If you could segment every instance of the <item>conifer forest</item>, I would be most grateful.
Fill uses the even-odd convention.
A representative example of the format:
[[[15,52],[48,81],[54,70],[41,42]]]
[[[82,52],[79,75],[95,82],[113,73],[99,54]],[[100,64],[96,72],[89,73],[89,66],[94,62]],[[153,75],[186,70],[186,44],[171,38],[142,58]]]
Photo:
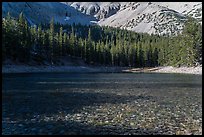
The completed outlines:
[[[57,64],[59,57],[68,56],[78,57],[84,60],[88,64],[96,65],[113,66],[144,67],[167,66],[165,65],[176,66],[194,66],[198,64],[202,64],[202,29],[200,24],[190,17],[186,23],[183,32],[176,36],[166,36],[152,35],[144,33],[138,33],[122,29],[104,26],[103,28],[95,25],[91,25],[87,26],[79,24],[68,25],[54,24],[54,17],[50,22],[50,24],[43,24],[30,26],[24,17],[22,12],[16,20],[8,13],[7,17],[2,20],[2,57],[4,61],[7,57],[15,62],[17,60],[24,63],[34,60],[40,64],[47,60],[51,65]]]

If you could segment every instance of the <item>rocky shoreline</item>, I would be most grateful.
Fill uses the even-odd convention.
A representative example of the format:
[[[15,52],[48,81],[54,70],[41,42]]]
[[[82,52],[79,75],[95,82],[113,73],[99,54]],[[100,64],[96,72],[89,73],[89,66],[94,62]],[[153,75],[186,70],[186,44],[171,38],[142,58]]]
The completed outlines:
[[[125,72],[135,73],[140,72],[138,73],[144,72],[142,73],[146,72],[150,72],[163,73],[178,73],[193,74],[198,74],[202,75],[202,66],[194,67],[179,67],[166,66],[164,67],[147,68],[136,68],[124,70],[122,71]]]
[[[109,72],[115,73],[120,72],[135,73],[139,72],[140,73],[147,72],[166,73],[180,73],[193,74],[197,74],[202,75],[202,66],[194,67],[179,67],[179,68],[170,66],[151,68],[131,68],[131,69],[127,67],[117,67],[91,66],[38,66],[20,65],[3,65],[2,68],[2,73],[29,73],[48,72],[68,72],[72,73],[75,72],[79,73],[100,72],[104,73]]]
[[[202,75],[202,66],[194,67],[183,67],[177,68],[169,66],[167,67],[163,67],[155,71],[155,72],[164,73],[179,73],[194,74],[198,74]]]

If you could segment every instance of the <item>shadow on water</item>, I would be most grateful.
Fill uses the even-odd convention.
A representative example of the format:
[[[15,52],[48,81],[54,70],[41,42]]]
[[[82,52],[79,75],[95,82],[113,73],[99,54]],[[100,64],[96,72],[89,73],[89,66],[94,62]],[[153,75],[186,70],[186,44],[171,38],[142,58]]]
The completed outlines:
[[[141,100],[145,100],[154,101],[154,98],[151,96],[141,96],[143,95],[135,96],[127,96],[129,95],[123,96],[114,94],[106,93],[90,93],[72,92],[66,93],[68,92],[45,92],[39,93],[40,92],[35,92],[27,93],[22,91],[20,95],[16,92],[3,93],[3,117],[6,117],[13,121],[18,121],[16,126],[17,132],[13,133],[13,131],[8,131],[4,130],[5,126],[4,123],[3,126],[3,134],[46,134],[50,133],[51,134],[88,134],[86,135],[95,134],[154,134],[158,134],[158,132],[153,130],[138,128],[134,129],[130,128],[126,128],[123,126],[96,126],[89,124],[82,123],[75,121],[68,120],[64,121],[63,120],[53,121],[42,121],[38,122],[38,121],[33,122],[25,123],[25,120],[29,120],[33,119],[33,117],[38,115],[42,116],[47,116],[47,117],[55,115],[59,115],[59,112],[63,111],[63,113],[68,114],[74,114],[79,112],[83,107],[88,106],[101,105],[105,103],[117,104],[118,103],[127,103],[132,101]],[[24,128],[19,128],[18,124],[22,124],[23,122]],[[6,126],[9,126],[9,123],[7,123]],[[27,129],[26,131],[23,129]],[[41,129],[41,133],[39,132]]]
[[[67,113],[75,113],[79,110],[85,106],[89,106],[98,105],[106,103],[116,104],[119,103],[126,103],[132,101],[139,100],[137,99],[146,100],[153,100],[153,96],[146,96],[138,95],[140,96],[126,95],[125,96],[109,93],[89,93],[75,92],[69,91],[71,92],[41,92],[43,93],[37,92],[28,92],[30,93],[24,92],[14,92],[4,93],[2,98],[3,100],[3,109],[7,110],[8,115],[14,113],[13,118],[19,119],[23,119],[27,117],[28,115],[26,114],[41,114],[50,115],[58,113],[61,111],[65,111]]]

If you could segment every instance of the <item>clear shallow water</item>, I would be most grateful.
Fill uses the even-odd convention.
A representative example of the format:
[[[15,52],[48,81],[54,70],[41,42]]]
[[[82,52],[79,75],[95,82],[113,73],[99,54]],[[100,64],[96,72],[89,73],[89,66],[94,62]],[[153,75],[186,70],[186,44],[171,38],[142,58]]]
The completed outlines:
[[[201,133],[200,129],[202,124],[202,75],[177,74],[139,73],[141,74],[120,73],[90,73],[86,74],[80,73],[31,73],[29,74],[3,74],[2,85],[2,103],[3,107],[2,114],[2,122],[3,126],[2,130],[4,134],[86,134],[123,134],[127,132],[133,134],[145,134],[145,132],[139,130],[131,131],[126,131],[126,129],[143,129],[147,130],[147,134],[161,134],[166,133],[173,134],[177,134],[177,132],[185,134],[190,133],[197,134]],[[99,132],[97,126],[103,127],[107,120],[106,117],[109,117],[113,121],[108,123],[108,129]],[[115,122],[113,117],[117,117],[120,113],[124,115],[124,119]],[[151,126],[145,123],[149,123],[148,118],[153,119]],[[76,126],[78,130],[72,132],[69,130]],[[157,127],[161,128],[162,133],[156,132]],[[146,117],[139,118],[140,114],[145,114]],[[76,114],[80,115],[80,118],[75,117]],[[181,122],[185,127],[180,126]],[[130,118],[134,115],[135,119]],[[68,124],[70,121],[75,123]],[[52,128],[48,127],[53,124]],[[122,132],[114,132],[119,130]],[[49,120],[44,120],[48,117]],[[110,111],[111,115],[108,113]],[[168,125],[170,123],[171,127]]]

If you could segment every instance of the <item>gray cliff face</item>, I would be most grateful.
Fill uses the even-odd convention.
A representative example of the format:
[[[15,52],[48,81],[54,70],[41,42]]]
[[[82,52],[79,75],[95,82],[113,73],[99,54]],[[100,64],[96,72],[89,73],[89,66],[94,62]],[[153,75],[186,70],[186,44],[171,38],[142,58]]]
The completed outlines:
[[[110,17],[112,15],[116,14],[120,9],[122,3],[118,2],[64,2],[64,3],[73,7],[81,12],[85,14],[94,16],[95,17],[100,20],[103,19]]]

